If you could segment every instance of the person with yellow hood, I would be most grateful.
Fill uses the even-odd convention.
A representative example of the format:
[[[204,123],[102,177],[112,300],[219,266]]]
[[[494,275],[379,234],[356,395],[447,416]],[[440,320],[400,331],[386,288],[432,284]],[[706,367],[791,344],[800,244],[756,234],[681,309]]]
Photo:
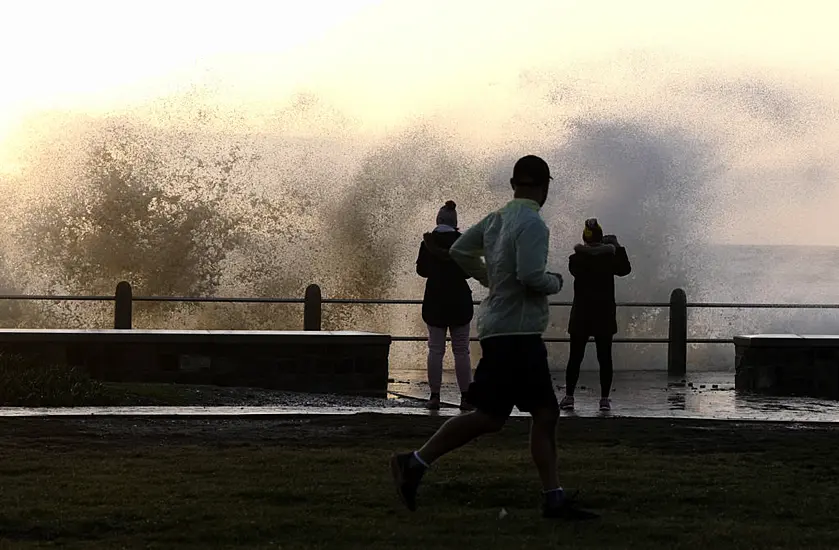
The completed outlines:
[[[612,340],[617,331],[615,287],[615,277],[624,277],[632,271],[626,250],[619,242],[615,235],[603,235],[603,230],[596,218],[591,218],[585,221],[583,233],[583,243],[576,245],[569,259],[569,270],[574,279],[574,297],[568,327],[571,342],[566,373],[566,393],[560,403],[560,409],[573,411],[575,404],[575,391],[587,343],[590,337],[594,337],[600,372],[601,398],[599,404],[600,411],[611,411],[610,391],[613,377]]]

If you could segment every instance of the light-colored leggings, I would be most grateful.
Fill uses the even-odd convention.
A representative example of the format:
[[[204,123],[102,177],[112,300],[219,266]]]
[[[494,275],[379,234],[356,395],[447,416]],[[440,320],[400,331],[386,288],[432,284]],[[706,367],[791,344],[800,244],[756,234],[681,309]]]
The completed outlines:
[[[439,393],[441,388],[443,368],[443,360],[446,349],[446,336],[448,331],[451,336],[451,345],[454,358],[456,376],[459,388],[462,393],[467,391],[472,379],[469,341],[470,335],[470,324],[448,328],[428,326],[429,337],[428,342],[428,351],[427,368],[429,385],[431,393]]]

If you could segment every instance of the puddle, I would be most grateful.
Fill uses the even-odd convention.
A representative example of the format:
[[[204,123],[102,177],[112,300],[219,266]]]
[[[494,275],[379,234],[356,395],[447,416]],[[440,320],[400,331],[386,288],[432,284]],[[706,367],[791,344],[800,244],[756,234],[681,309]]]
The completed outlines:
[[[562,415],[587,417],[602,416],[659,417],[706,419],[755,420],[802,422],[839,422],[839,401],[805,398],[746,395],[734,391],[734,372],[702,372],[690,373],[682,379],[670,379],[664,371],[627,371],[615,373],[612,397],[613,411],[604,414],[598,410],[599,382],[597,371],[583,371],[576,392],[576,411]],[[391,384],[391,389],[407,395],[422,397],[427,395],[428,387],[424,380],[425,372],[416,372],[412,380],[406,372],[399,372],[393,377],[401,382]],[[451,373],[446,372],[441,398],[454,404],[459,401],[459,393]],[[562,395],[564,386],[564,372],[553,373],[558,395]]]

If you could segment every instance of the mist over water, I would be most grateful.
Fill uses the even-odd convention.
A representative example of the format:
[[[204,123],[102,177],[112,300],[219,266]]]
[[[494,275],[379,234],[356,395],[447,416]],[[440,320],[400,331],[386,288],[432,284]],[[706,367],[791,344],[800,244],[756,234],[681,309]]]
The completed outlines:
[[[509,177],[514,159],[531,152],[545,157],[556,180],[543,214],[552,232],[550,268],[566,273],[567,287],[557,299],[571,300],[566,262],[586,218],[595,216],[628,247],[634,273],[617,284],[620,300],[666,301],[672,288],[685,287],[690,301],[839,301],[827,280],[835,278],[837,252],[829,247],[810,251],[805,244],[839,245],[839,238],[823,229],[839,225],[824,218],[828,204],[839,205],[838,95],[804,78],[791,79],[757,68],[735,72],[636,52],[617,54],[572,70],[517,66],[501,92],[491,92],[489,83],[475,89],[475,96],[497,94],[490,107],[443,103],[374,132],[315,88],[296,92],[252,113],[200,88],[103,114],[53,111],[33,115],[4,145],[16,158],[15,168],[0,172],[3,241],[0,253],[0,291],[6,293],[112,294],[117,280],[130,280],[137,295],[188,296],[301,296],[308,283],[319,282],[326,296],[349,298],[420,298],[423,283],[413,271],[421,234],[432,227],[437,208],[448,198],[458,202],[461,226],[467,227],[510,198]],[[171,328],[300,328],[303,313],[298,306],[137,304],[134,325]],[[733,333],[789,330],[835,332],[839,314],[783,311],[753,312],[692,310],[691,335],[730,337]],[[4,326],[108,326],[111,305],[0,302]],[[325,327],[422,334],[424,330],[417,307],[325,306]],[[623,334],[660,336],[666,332],[667,313],[634,309],[620,312]],[[664,348],[638,346],[631,355],[619,353],[618,367],[662,367]],[[731,349],[696,347],[691,360],[707,364],[733,363]],[[421,346],[395,348],[395,360],[420,363]],[[567,311],[556,310],[550,334],[564,334]],[[720,247],[721,242],[754,245],[798,244],[791,248]],[[564,359],[565,346],[556,346],[554,359]],[[819,235],[808,236],[807,224],[820,227]]]

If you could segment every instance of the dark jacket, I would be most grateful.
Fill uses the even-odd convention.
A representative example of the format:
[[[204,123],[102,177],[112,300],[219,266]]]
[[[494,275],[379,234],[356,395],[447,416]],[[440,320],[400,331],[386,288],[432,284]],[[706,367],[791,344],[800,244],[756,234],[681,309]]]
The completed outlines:
[[[458,231],[442,232],[435,231],[424,235],[417,259],[417,273],[427,279],[422,308],[422,318],[428,325],[439,327],[461,326],[470,323],[474,314],[472,293],[467,281],[470,277],[449,257],[448,250],[461,235]]]
[[[617,331],[615,289],[614,276],[627,276],[632,271],[625,247],[608,244],[577,245],[574,252],[569,259],[569,270],[574,279],[574,298],[567,331],[572,334],[585,334],[590,336],[604,334],[614,335]]]

